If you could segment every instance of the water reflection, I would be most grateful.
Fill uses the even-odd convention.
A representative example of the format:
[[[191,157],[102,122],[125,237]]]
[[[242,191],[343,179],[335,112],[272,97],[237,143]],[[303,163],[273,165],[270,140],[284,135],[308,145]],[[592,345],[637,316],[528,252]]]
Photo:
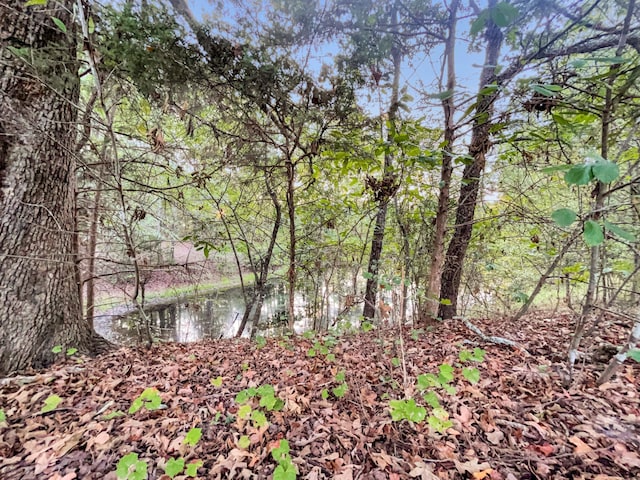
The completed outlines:
[[[244,301],[239,287],[198,297],[180,299],[172,303],[167,303],[147,307],[145,311],[149,319],[152,336],[159,341],[193,342],[202,339],[213,339],[234,336],[239,325],[244,309]],[[320,312],[314,306],[314,296],[312,292],[300,291],[295,295],[294,304],[295,318],[294,329],[299,333],[314,328],[314,316],[317,324],[318,318],[330,326],[344,309],[339,295],[335,294],[326,296]],[[94,325],[98,333],[117,344],[134,344],[146,338],[140,329],[142,324],[138,312],[125,314],[116,310],[94,318]],[[285,331],[287,323],[287,301],[286,288],[283,284],[269,285],[261,312],[259,334],[266,336],[278,335]],[[344,319],[356,324],[360,315],[360,309],[357,305],[348,315],[343,315]],[[243,335],[247,337],[251,329],[248,325]]]

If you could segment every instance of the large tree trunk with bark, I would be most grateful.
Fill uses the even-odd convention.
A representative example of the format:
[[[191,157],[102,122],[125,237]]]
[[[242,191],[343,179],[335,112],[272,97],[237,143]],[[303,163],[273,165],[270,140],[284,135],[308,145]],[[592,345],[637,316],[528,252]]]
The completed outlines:
[[[75,168],[74,153],[76,112],[79,90],[78,67],[71,14],[74,2],[66,1],[51,3],[45,8],[40,6],[26,7],[24,0],[10,0],[0,3],[0,28],[4,41],[15,49],[3,48],[0,54],[0,246],[0,375],[47,364],[53,359],[52,346],[74,347],[89,354],[95,351],[98,343],[92,329],[82,317],[79,287],[75,273],[74,219]],[[59,18],[67,27],[68,33],[63,33],[52,21],[53,16]]]
[[[490,147],[490,135],[491,117],[493,113],[496,93],[485,94],[480,93],[477,102],[476,113],[473,124],[471,141],[468,152],[474,161],[464,167],[462,179],[462,184],[456,214],[455,230],[449,245],[441,278],[440,298],[448,301],[440,305],[438,315],[444,319],[452,318],[456,313],[458,296],[464,260],[471,237],[481,179],[486,163],[486,155]],[[487,42],[485,60],[481,74],[479,87],[480,91],[488,85],[494,83],[496,79],[496,68],[503,38],[503,34],[493,21],[489,20],[487,24],[486,36]],[[489,2],[489,8],[494,8],[497,1],[493,0]]]

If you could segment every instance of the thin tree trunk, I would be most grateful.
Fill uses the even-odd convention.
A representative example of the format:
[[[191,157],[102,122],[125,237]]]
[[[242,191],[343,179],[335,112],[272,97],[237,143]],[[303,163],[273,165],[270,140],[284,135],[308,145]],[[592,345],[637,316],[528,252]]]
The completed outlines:
[[[458,296],[464,262],[472,231],[481,178],[484,171],[486,160],[486,155],[490,147],[490,129],[495,100],[497,93],[479,94],[477,102],[476,114],[474,119],[469,154],[474,160],[463,169],[462,184],[456,214],[455,230],[448,248],[441,277],[441,285],[440,298],[448,301],[440,303],[438,316],[444,319],[451,318],[456,315]],[[481,74],[479,87],[480,91],[488,85],[494,82],[496,78],[495,72],[503,37],[501,30],[493,21],[488,20],[486,33],[487,43],[484,65]],[[497,0],[489,0],[489,8],[495,8]]]
[[[534,289],[524,304],[514,317],[513,320],[516,321],[520,319],[526,313],[536,297],[539,293],[550,275],[551,275],[558,265],[581,232],[580,230],[577,230],[572,233],[563,246],[560,252],[556,256],[551,264],[540,278]]]
[[[87,253],[88,261],[86,287],[86,320],[93,328],[93,321],[95,309],[95,259],[97,244],[97,239],[99,218],[99,214],[101,206],[102,184],[98,181],[97,189],[94,198],[94,203],[92,208],[90,228],[89,228],[88,251]],[[99,177],[101,176],[99,172]]]
[[[383,177],[379,184],[380,189],[374,192],[378,205],[374,230],[372,238],[371,249],[367,271],[368,275],[365,292],[363,316],[368,321],[374,320],[377,292],[379,281],[378,277],[385,232],[388,204],[391,198],[395,193],[395,176],[392,172],[392,159],[391,154],[385,154]],[[394,68],[390,105],[388,113],[389,122],[393,124],[397,115],[399,96],[399,89],[402,55],[399,46],[395,46],[391,49]],[[397,22],[397,12],[394,12],[394,21]],[[394,3],[394,8],[398,8]]]
[[[446,90],[450,95],[442,101],[444,117],[444,143],[438,205],[435,221],[433,244],[433,250],[430,263],[429,274],[425,296],[424,312],[420,312],[419,318],[424,321],[437,317],[440,300],[441,277],[444,260],[445,238],[449,204],[451,178],[453,170],[452,162],[455,131],[454,118],[455,111],[454,96],[454,91],[456,83],[455,64],[455,51],[457,12],[459,4],[459,0],[454,0],[449,8],[449,30],[445,50],[445,56],[447,64],[447,75]]]
[[[295,297],[296,269],[296,234],[295,211],[295,200],[294,196],[295,184],[295,165],[289,157],[286,162],[287,182],[287,195],[286,195],[288,214],[289,226],[289,264],[287,276],[288,288],[288,328],[293,331],[295,319],[295,313],[294,309]]]
[[[259,268],[257,269],[254,295],[250,302],[246,305],[244,314],[235,336],[240,337],[244,331],[253,311],[251,338],[255,335],[258,326],[262,304],[264,299],[269,270],[271,260],[275,246],[282,219],[282,209],[276,192],[271,183],[270,172],[264,171],[265,185],[274,207],[276,214],[267,250],[264,256],[259,261]]]
[[[613,357],[605,370],[597,380],[597,384],[601,385],[611,379],[615,374],[621,365],[625,362],[628,357],[629,352],[637,348],[640,341],[640,317],[638,317],[635,322],[630,334],[629,339],[626,345]]]
[[[72,20],[73,3],[67,0],[47,5],[27,7],[22,0],[11,0],[0,3],[0,30],[11,33],[6,41],[18,48],[28,45],[31,53],[25,59],[3,47],[0,64],[0,256],[0,376],[34,366],[43,366],[53,360],[52,346],[74,347],[92,354],[98,346],[92,329],[83,319],[74,263],[75,199],[75,163],[73,155],[76,131],[71,127],[76,123],[79,82]],[[54,27],[51,21],[52,16],[60,19],[68,28],[67,35]]]
[[[602,271],[600,267],[601,245],[595,245],[590,248],[589,277],[587,289],[581,313],[577,319],[575,328],[568,351],[568,359],[569,369],[572,375],[575,362],[578,357],[578,349],[585,331],[587,320],[595,305],[597,296],[596,290]],[[617,73],[620,68],[619,64],[610,67],[610,73],[607,80],[608,86],[606,90],[604,106],[602,114],[600,155],[605,159],[609,158],[609,136],[614,106],[613,97],[613,89]],[[604,205],[605,195],[605,184],[597,180],[594,191],[595,197],[590,215],[590,220],[597,220],[601,217]],[[615,55],[620,56],[623,52],[636,0],[630,0],[628,7],[623,29]]]

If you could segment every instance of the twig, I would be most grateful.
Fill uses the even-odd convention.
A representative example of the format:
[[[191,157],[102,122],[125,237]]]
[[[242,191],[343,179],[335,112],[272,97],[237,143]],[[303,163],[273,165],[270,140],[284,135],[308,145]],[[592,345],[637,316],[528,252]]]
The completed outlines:
[[[501,337],[495,336],[488,336],[483,333],[480,328],[473,324],[467,319],[463,317],[453,317],[462,321],[467,328],[480,337],[485,341],[496,344],[509,346],[518,350],[528,356],[532,355],[518,342]]]

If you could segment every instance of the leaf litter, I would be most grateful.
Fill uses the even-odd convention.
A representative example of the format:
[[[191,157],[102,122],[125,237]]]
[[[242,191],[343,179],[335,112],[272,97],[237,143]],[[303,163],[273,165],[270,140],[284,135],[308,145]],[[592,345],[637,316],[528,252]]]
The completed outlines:
[[[623,366],[616,378],[598,388],[595,381],[605,365],[596,360],[599,342],[622,343],[628,331],[610,320],[574,373],[575,379],[569,388],[563,388],[565,356],[571,329],[570,316],[530,314],[516,325],[507,318],[479,320],[475,323],[489,334],[509,334],[531,354],[480,341],[459,322],[447,321],[420,335],[406,328],[400,345],[398,328],[329,337],[323,335],[271,338],[264,342],[230,339],[184,344],[160,344],[150,348],[122,348],[95,359],[68,359],[34,375],[3,380],[0,386],[0,408],[6,418],[0,422],[0,479],[115,479],[118,462],[133,451],[147,466],[149,478],[167,479],[166,466],[201,461],[193,467],[199,478],[272,478],[278,465],[271,453],[286,439],[290,458],[300,478],[319,479],[528,480],[533,479],[581,479],[606,480],[640,478],[640,366],[635,361]],[[454,381],[455,393],[437,395],[452,424],[444,431],[436,432],[427,422],[391,421],[389,401],[413,396],[420,405],[426,405],[415,386],[418,375],[436,372],[443,363],[459,367],[459,350],[480,347],[487,351],[485,360],[477,364],[481,379],[474,385],[460,376]],[[146,391],[141,404],[156,406],[129,413],[133,402]],[[405,369],[395,359],[404,358]],[[186,471],[174,478],[186,478]]]

